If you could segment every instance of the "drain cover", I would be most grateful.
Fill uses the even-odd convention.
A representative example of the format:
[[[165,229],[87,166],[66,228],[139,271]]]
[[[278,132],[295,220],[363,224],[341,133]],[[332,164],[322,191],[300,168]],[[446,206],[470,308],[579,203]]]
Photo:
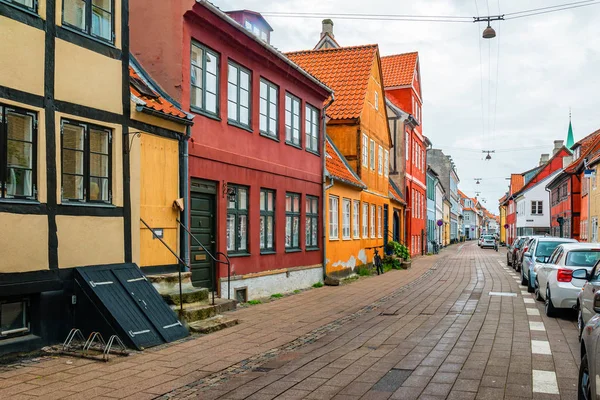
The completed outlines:
[[[489,296],[497,296],[512,297],[516,297],[517,295],[516,293],[508,292],[489,292]]]

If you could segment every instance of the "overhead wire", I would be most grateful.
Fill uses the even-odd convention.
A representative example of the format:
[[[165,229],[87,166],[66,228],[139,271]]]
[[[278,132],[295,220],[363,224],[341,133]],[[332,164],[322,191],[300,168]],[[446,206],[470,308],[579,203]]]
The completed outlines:
[[[484,99],[483,76],[483,67],[481,41],[479,38],[480,26],[480,22],[477,25],[477,37],[479,50],[480,72],[480,80],[481,110],[482,135],[485,135],[485,127],[484,106]],[[477,0],[474,0],[477,16],[479,16],[479,12]]]
[[[546,10],[560,7],[564,7],[572,5],[578,5],[595,1],[596,0],[582,0],[584,1],[579,1],[551,6],[543,7],[539,8],[520,11],[503,14],[506,16],[512,16],[514,15],[527,13]]]
[[[497,47],[496,71],[496,85],[494,106],[493,121],[492,136],[495,138],[496,129],[498,96],[499,86],[499,82],[500,50],[500,41],[501,37],[502,37],[500,33],[501,29],[501,24],[498,24]],[[500,7],[500,0],[497,0],[498,6],[498,13],[501,14]]]
[[[579,5],[560,8],[544,11],[537,12],[528,14],[512,16],[505,18],[505,20],[510,20],[539,15],[551,13],[555,12],[584,7],[600,4],[600,1],[594,1],[592,2],[591,2]]]

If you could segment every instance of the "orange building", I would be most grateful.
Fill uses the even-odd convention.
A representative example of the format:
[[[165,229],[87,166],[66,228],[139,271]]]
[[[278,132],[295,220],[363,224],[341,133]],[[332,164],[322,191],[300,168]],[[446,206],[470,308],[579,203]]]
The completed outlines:
[[[389,172],[391,140],[387,118],[378,45],[331,48],[296,52],[287,54],[290,59],[334,90],[335,100],[327,110],[327,133],[330,139],[326,163],[326,200],[325,213],[327,226],[326,259],[326,271],[328,275],[343,276],[352,273],[357,266],[371,262],[374,254],[372,247],[382,247],[387,240],[389,228],[391,222]],[[401,207],[401,195],[397,193],[398,199],[394,199],[393,208]]]

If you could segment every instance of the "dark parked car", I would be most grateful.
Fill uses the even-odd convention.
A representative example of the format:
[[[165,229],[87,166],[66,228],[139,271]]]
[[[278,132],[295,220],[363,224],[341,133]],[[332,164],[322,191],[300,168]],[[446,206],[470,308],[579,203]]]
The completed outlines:
[[[516,257],[516,254],[518,250],[524,241],[526,237],[519,237],[517,238],[516,238],[512,245],[509,246],[507,253],[507,265],[512,267],[515,268],[515,263],[514,261]]]
[[[578,399],[583,399],[587,400],[598,399],[600,395],[598,391],[597,383],[600,382],[600,296],[600,292],[596,292],[593,298],[593,306],[594,316],[588,321],[583,330],[581,337],[581,360],[579,372],[578,389]]]

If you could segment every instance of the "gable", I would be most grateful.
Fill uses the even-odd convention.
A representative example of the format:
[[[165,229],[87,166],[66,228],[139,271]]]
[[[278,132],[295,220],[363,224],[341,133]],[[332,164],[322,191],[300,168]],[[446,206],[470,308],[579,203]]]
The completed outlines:
[[[392,145],[392,140],[388,121],[387,108],[385,102],[385,95],[379,57],[376,53],[372,65],[370,74],[367,85],[363,107],[361,114],[361,129],[368,131],[368,135],[372,138],[377,138],[379,143],[383,144],[383,148],[390,149]]]
[[[413,84],[413,90],[414,90],[421,101],[422,103],[421,82],[420,67],[420,63],[418,59],[417,60],[414,73]]]

